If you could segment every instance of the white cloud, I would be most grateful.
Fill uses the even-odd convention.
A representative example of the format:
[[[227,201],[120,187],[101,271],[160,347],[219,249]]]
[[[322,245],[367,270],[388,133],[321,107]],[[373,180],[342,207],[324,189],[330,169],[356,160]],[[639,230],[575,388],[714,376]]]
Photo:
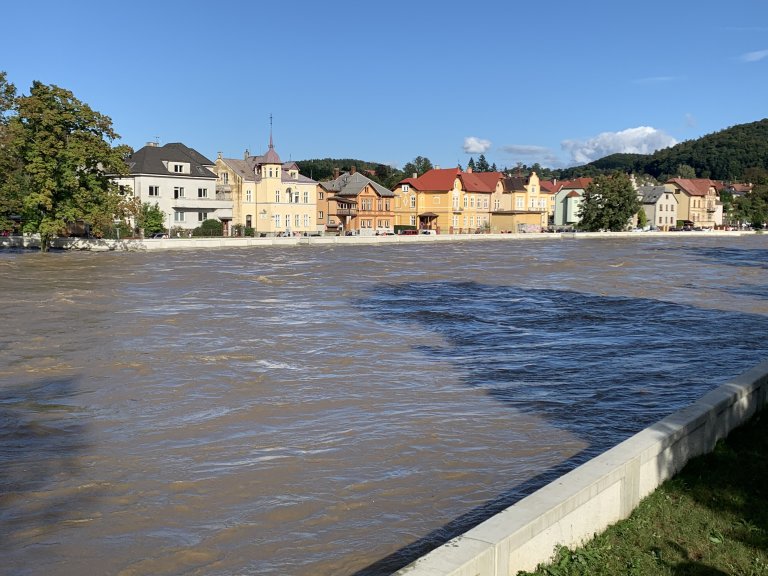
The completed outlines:
[[[677,143],[677,140],[660,130],[645,126],[641,126],[617,132],[604,132],[586,141],[566,140],[561,143],[562,149],[570,153],[572,161],[577,164],[588,163],[614,153],[630,153],[649,154],[657,150],[669,147]]]
[[[768,57],[768,50],[762,50],[756,51],[746,53],[741,55],[739,59],[745,62],[756,62],[764,59]]]
[[[463,148],[464,152],[468,154],[483,154],[491,147],[492,143],[488,140],[482,139],[473,136],[464,138],[464,143]]]

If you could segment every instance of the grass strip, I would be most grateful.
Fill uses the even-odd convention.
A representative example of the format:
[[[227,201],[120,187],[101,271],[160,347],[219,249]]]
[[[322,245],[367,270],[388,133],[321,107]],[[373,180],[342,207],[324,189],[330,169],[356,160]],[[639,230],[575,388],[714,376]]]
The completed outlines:
[[[535,572],[518,572],[518,576],[581,576],[610,575],[655,576],[664,575],[719,576],[723,575],[768,576],[768,410],[763,410],[741,427],[732,431],[728,438],[718,442],[713,452],[691,460],[681,472],[643,500],[630,517],[610,527],[583,547],[572,550],[565,547],[556,548],[551,564],[539,566]]]

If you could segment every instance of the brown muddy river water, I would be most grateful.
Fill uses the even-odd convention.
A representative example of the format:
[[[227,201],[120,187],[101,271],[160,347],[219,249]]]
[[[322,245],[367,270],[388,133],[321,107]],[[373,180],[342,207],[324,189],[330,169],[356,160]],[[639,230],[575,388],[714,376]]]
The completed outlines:
[[[762,360],[768,347],[768,235],[726,238],[701,235],[667,239],[650,235],[622,240],[555,239],[355,246],[312,246],[150,253],[0,252],[0,573],[19,575],[384,575]]]

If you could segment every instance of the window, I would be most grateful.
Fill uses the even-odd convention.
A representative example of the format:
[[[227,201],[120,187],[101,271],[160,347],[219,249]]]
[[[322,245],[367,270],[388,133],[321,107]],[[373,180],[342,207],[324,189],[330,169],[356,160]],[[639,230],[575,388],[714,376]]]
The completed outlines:
[[[159,186],[149,186],[149,193],[148,191],[149,196],[159,196]]]
[[[377,211],[382,211],[383,207],[383,200],[381,199],[377,199]]]
[[[185,197],[184,188],[182,187],[174,187],[174,198],[176,199]]]
[[[385,211],[390,211],[390,201],[391,200],[387,199],[385,201]]]
[[[416,208],[416,196],[415,194],[410,197],[410,208]]]
[[[389,220],[381,220],[379,223],[379,227],[388,228],[390,227],[389,222]]]
[[[249,213],[249,215],[246,215],[246,222],[245,226],[248,228],[252,228],[252,217]]]
[[[286,214],[285,217],[285,226],[286,228],[290,228],[290,215]]]
[[[522,197],[518,197],[516,200],[516,208],[519,209],[523,209],[524,205],[524,200]]]
[[[220,175],[221,181],[225,184],[229,183],[228,182],[228,176],[229,176],[228,172],[222,172]]]
[[[470,219],[470,227],[474,227],[474,216],[471,216]]]
[[[440,204],[440,197],[439,195],[435,195],[433,198],[433,204],[437,205]]]
[[[298,214],[296,214],[294,220],[294,224],[296,228],[299,228],[300,226],[300,215]]]
[[[281,218],[279,214],[275,214],[274,217],[274,224],[276,228],[279,228],[281,224]]]
[[[364,211],[368,211],[372,210],[372,199],[370,198],[363,198],[361,201],[361,210]]]
[[[174,164],[173,169],[174,167],[174,173],[182,173],[183,171],[183,165],[179,164]]]
[[[175,211],[174,214],[174,221],[177,222],[185,222],[185,213],[181,211]]]
[[[324,198],[324,192],[320,191],[319,193],[318,191],[318,198],[319,200],[323,200]]]
[[[198,198],[208,198],[208,192],[207,188],[199,188],[198,191]]]
[[[310,226],[311,220],[311,219],[309,214],[305,214],[304,217],[304,224],[305,228],[308,228]]]
[[[324,218],[324,212],[322,211],[318,211],[318,218],[319,220],[323,220]]]
[[[271,167],[268,170],[268,174],[270,178],[273,176],[273,171]]]
[[[470,208],[474,208],[475,206],[475,200],[474,196],[471,196],[470,199]]]
[[[500,208],[500,201],[497,197],[494,201],[494,210],[498,211]]]
[[[455,228],[459,227],[458,226],[458,216],[454,215],[453,217],[452,215],[452,226]]]
[[[489,202],[487,197],[486,196],[483,200],[483,207],[484,209],[488,209]]]
[[[401,187],[402,192],[407,193],[409,192],[409,185],[407,184],[403,184]]]
[[[416,226],[416,217],[415,215],[411,215],[410,218],[410,225],[412,226]]]
[[[463,207],[466,208],[468,207],[468,196],[466,195],[464,195],[463,200]]]
[[[246,193],[246,202],[251,203],[252,201],[252,192],[251,190],[247,190]]]
[[[276,203],[280,203],[280,192],[281,191],[277,190],[275,192],[275,201]]]
[[[198,212],[198,221],[201,222],[202,222],[208,219],[208,213],[206,212]]]
[[[309,203],[309,191],[304,191],[304,195],[303,193],[304,199],[304,203],[307,204]]]

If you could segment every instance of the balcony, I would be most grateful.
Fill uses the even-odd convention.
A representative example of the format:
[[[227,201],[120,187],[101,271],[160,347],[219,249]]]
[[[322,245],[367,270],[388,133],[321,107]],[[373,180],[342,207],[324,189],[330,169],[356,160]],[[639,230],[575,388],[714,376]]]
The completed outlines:
[[[453,206],[452,209],[452,213],[457,214],[459,214],[463,212],[463,208],[458,206]]]
[[[336,216],[356,216],[358,212],[357,208],[337,208],[336,212],[331,215]]]
[[[206,209],[215,210],[225,208],[232,208],[231,194],[228,199],[220,199],[217,194],[217,198],[183,197],[174,198],[172,205],[177,208]]]

